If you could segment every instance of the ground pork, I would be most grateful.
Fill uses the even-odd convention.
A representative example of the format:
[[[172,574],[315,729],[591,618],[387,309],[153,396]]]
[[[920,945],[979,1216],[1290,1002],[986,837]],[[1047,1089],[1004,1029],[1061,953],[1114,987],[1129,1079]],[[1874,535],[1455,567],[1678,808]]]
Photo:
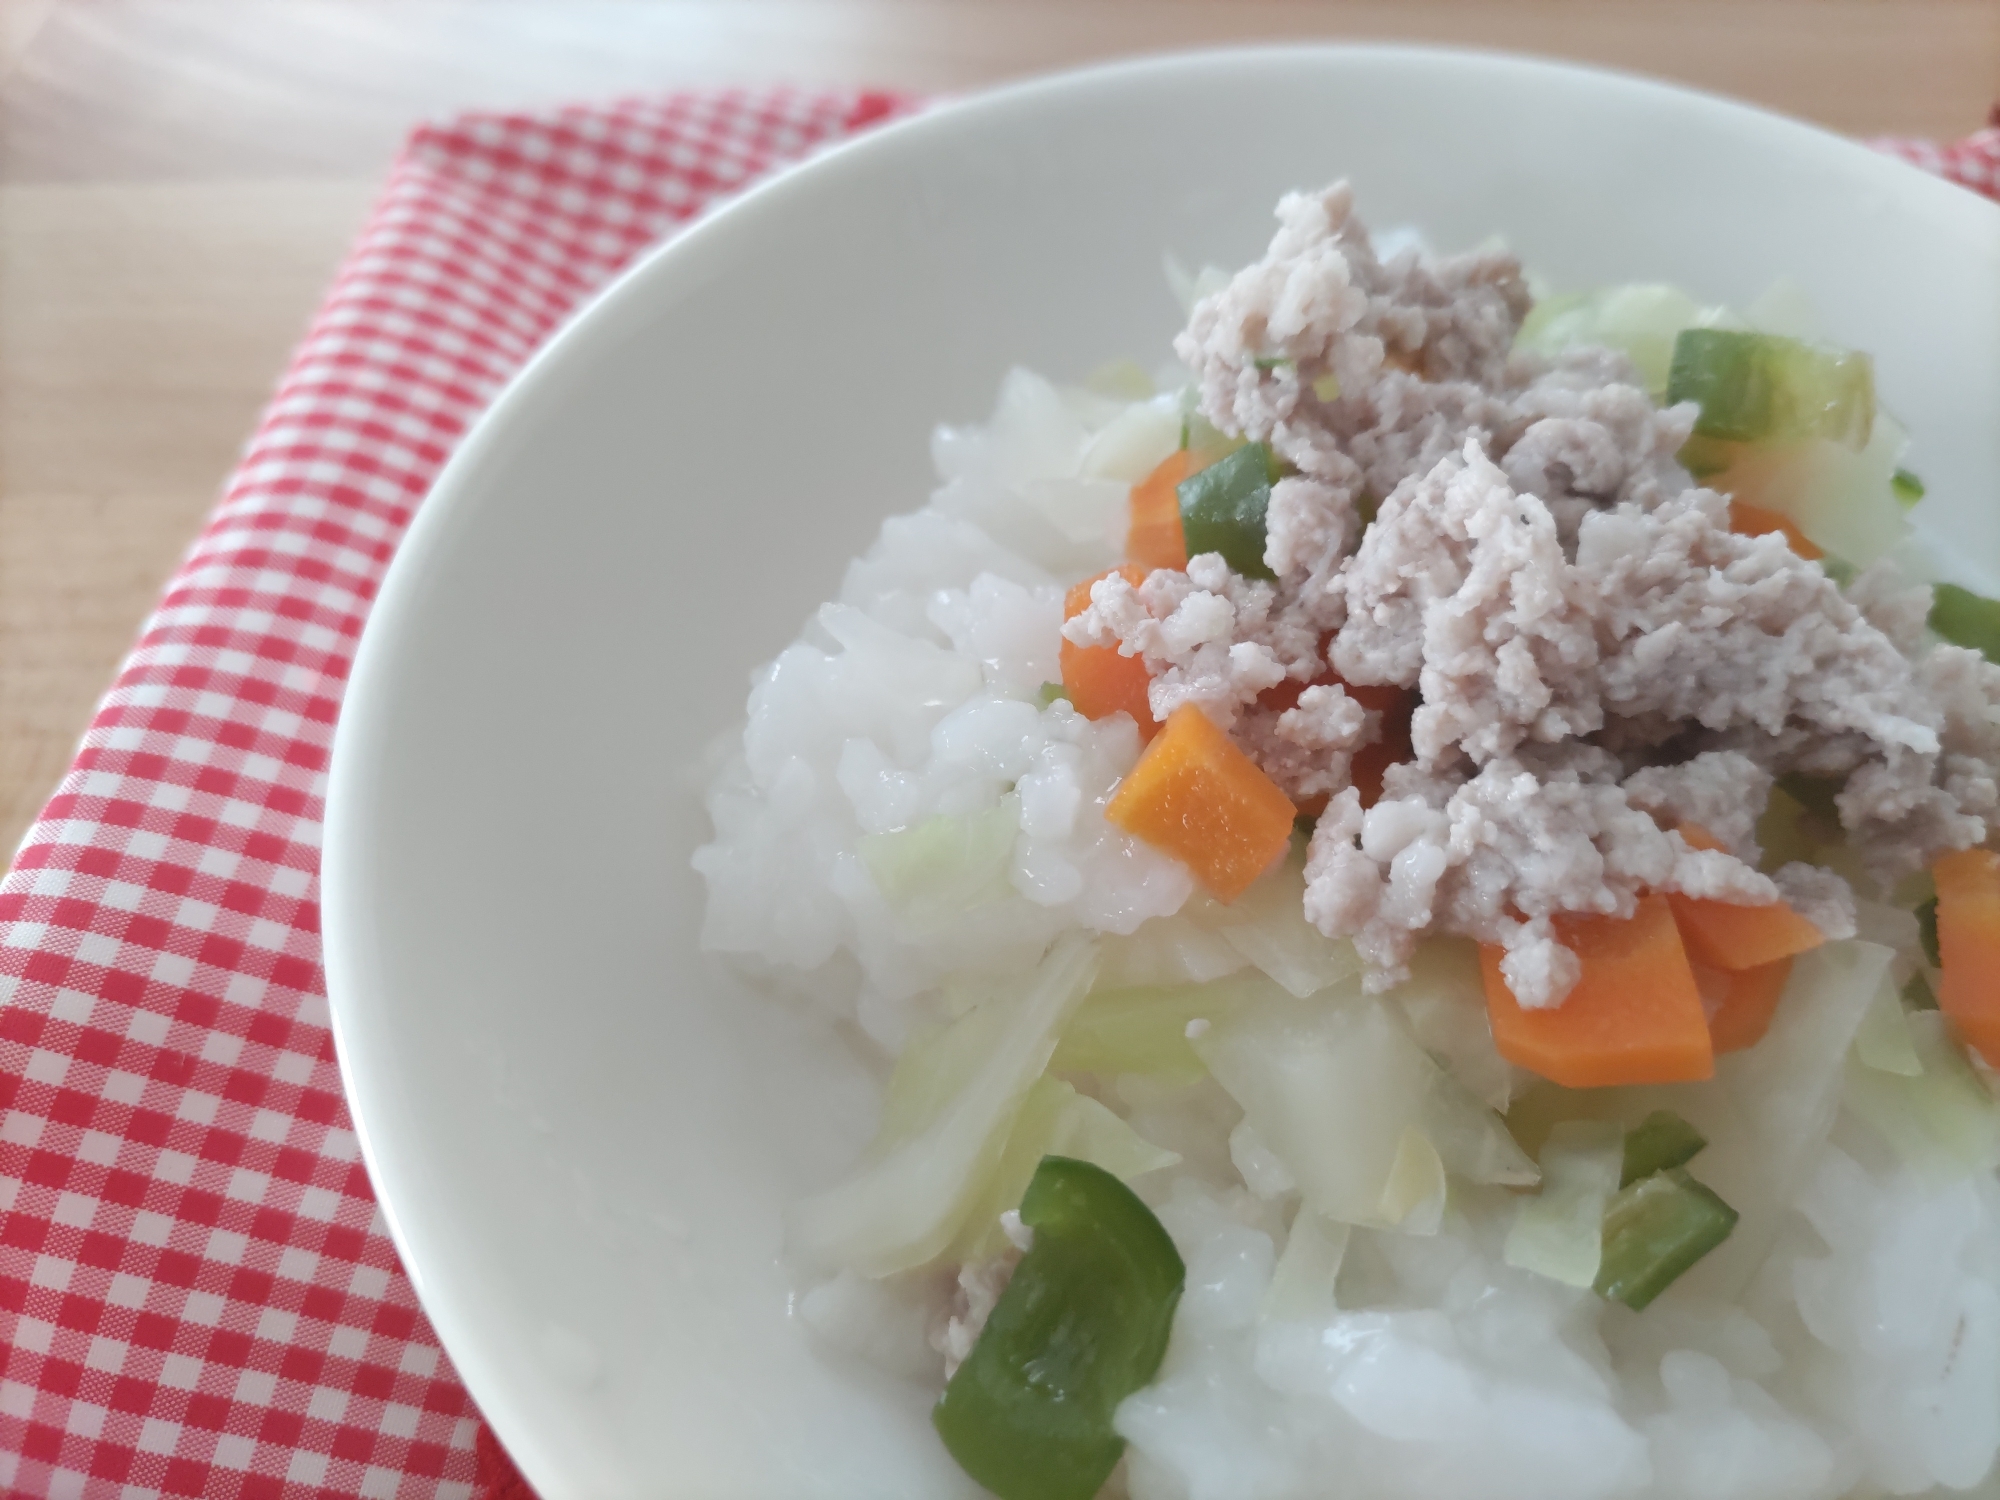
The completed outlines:
[[[1351,786],[1334,796],[1309,843],[1304,913],[1323,930],[1352,936],[1369,967],[1369,985],[1380,990],[1402,981],[1418,937],[1432,927],[1506,947],[1502,968],[1522,1005],[1558,1004],[1577,978],[1576,959],[1557,940],[1552,919],[1563,913],[1629,916],[1644,890],[1670,890],[1730,901],[1769,902],[1779,895],[1773,882],[1728,853],[1695,849],[1635,804],[1621,783],[1619,760],[1597,747],[1573,740],[1491,760],[1469,779],[1435,774],[1416,764],[1390,768],[1380,800],[1364,812]]]
[[[1653,815],[1663,826],[1698,825],[1721,843],[1734,857],[1754,865],[1762,858],[1756,837],[1757,814],[1765,804],[1774,778],[1769,771],[1741,752],[1708,751],[1676,764],[1641,767],[1625,778],[1623,785],[1630,804]]]
[[[1411,727],[1419,761],[1443,765],[1455,746],[1479,763],[1510,753],[1527,739],[1551,743],[1595,730],[1602,720],[1591,678],[1598,652],[1587,600],[1578,595],[1549,510],[1534,496],[1517,494],[1473,440],[1466,440],[1463,455],[1448,456],[1422,477],[1404,481],[1387,500],[1337,581],[1347,606],[1329,655],[1346,681],[1417,686],[1423,700]]]
[[[1755,829],[1775,776],[1797,771],[1842,782],[1835,806],[1864,867],[1884,886],[1947,850],[1981,842],[2000,815],[2000,671],[1974,653],[1927,642],[1928,594],[1879,564],[1843,589],[1779,537],[1734,534],[1723,497],[1694,486],[1678,461],[1696,408],[1656,406],[1628,358],[1608,350],[1576,350],[1552,359],[1513,352],[1529,300],[1518,264],[1504,252],[1377,258],[1345,185],[1285,198],[1267,254],[1197,305],[1175,347],[1194,373],[1203,414],[1221,429],[1268,443],[1292,471],[1274,485],[1265,519],[1270,584],[1237,578],[1213,555],[1135,587],[1115,577],[1098,584],[1067,638],[1145,656],[1156,717],[1192,701],[1213,715],[1295,800],[1330,799],[1310,845],[1306,913],[1326,933],[1355,938],[1379,987],[1399,977],[1418,935],[1433,928],[1504,945],[1504,969],[1524,1004],[1559,1003],[1577,968],[1552,925],[1560,913],[1627,913],[1643,889],[1678,890],[1744,902],[1786,898],[1832,934],[1852,930],[1852,892],[1838,879],[1800,866],[1760,875]],[[1390,770],[1380,802],[1365,812],[1349,780],[1352,758],[1383,726],[1328,678],[1414,689],[1413,760]],[[1284,681],[1313,684],[1290,710],[1260,705]],[[1693,851],[1671,829],[1700,823],[1725,849]]]
[[[1238,274],[1220,292],[1198,303],[1175,348],[1197,376],[1203,412],[1220,427],[1269,444],[1313,485],[1275,492],[1267,561],[1282,579],[1328,561],[1330,539],[1341,550],[1358,528],[1363,497],[1382,498],[1399,480],[1460,446],[1469,427],[1489,429],[1506,419],[1506,401],[1493,393],[1504,385],[1511,346],[1531,300],[1517,260],[1497,250],[1435,260],[1412,252],[1379,261],[1344,182],[1317,194],[1290,194],[1278,206],[1280,226],[1263,259]]]
[[[1217,554],[1203,554],[1189,560],[1186,570],[1155,569],[1137,588],[1116,572],[1093,584],[1090,605],[1063,627],[1066,639],[1083,646],[1116,646],[1126,654],[1143,656],[1152,677],[1149,706],[1161,722],[1184,703],[1195,703],[1223,728],[1234,729],[1239,710],[1289,677],[1308,682],[1321,668],[1318,630],[1276,585],[1234,574]]]
[[[955,1282],[944,1305],[932,1316],[926,1338],[932,1349],[944,1357],[946,1379],[950,1378],[971,1352],[1022,1257],[1022,1250],[1015,1246],[992,1258],[965,1262],[957,1270]]]

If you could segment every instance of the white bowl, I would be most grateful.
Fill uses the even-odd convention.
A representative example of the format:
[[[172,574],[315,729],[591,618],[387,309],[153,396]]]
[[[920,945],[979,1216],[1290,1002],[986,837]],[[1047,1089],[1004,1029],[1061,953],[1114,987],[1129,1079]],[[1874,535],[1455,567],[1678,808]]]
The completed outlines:
[[[335,745],[324,873],[325,960],[341,1064],[375,1186],[424,1306],[474,1396],[544,1500],[643,1494],[692,1500],[941,1497],[974,1493],[930,1435],[927,1392],[830,1362],[790,1319],[778,1252],[780,1205],[838,1172],[866,1137],[870,1076],[827,1028],[733,980],[695,948],[702,890],[687,861],[707,830],[695,790],[704,746],[742,715],[748,672],[791,638],[885,516],[924,501],[931,426],[983,416],[1010,363],[1074,378],[1113,356],[1163,360],[1178,320],[1160,262],[1239,264],[1261,251],[1281,191],[1350,176],[1371,224],[1415,224],[1446,249],[1500,233],[1557,286],[1656,278],[1741,304],[1785,272],[1803,284],[1839,340],[1874,351],[1884,398],[1909,424],[1929,515],[1971,583],[2000,576],[2000,209],[1846,140],[1736,104],[1624,76],[1497,56],[1406,49],[1310,47],[1214,53],[1129,63],[1013,87],[886,128],[750,193],[647,259],[577,317],[508,389],[451,461],[394,561],[362,644]]]

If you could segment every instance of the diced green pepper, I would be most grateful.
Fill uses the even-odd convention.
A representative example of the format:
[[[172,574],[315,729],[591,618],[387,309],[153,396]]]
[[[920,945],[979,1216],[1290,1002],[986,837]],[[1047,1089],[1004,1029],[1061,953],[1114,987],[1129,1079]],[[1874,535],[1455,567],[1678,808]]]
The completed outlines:
[[[1599,1295],[1641,1311],[1669,1285],[1730,1235],[1739,1214],[1709,1189],[1678,1168],[1642,1178],[1620,1191],[1607,1208],[1604,1218],[1602,1264],[1594,1286]]]
[[[1915,506],[1926,495],[1926,487],[1918,475],[1905,468],[1898,467],[1893,472],[1890,483],[1892,491],[1899,503],[1906,508]]]
[[[1048,708],[1058,701],[1071,701],[1069,692],[1061,682],[1047,681],[1042,684],[1037,695],[1037,704],[1043,708]]]
[[[1111,1424],[1118,1403],[1153,1379],[1166,1350],[1171,1323],[1185,1280],[1185,1265],[1157,1218],[1115,1176],[1088,1163],[1051,1155],[1042,1160],[1021,1202],[1020,1217],[1034,1237],[965,1362],[956,1370],[932,1416],[947,1449],[969,1476],[1004,1500],[1091,1500],[1117,1463],[1125,1445]]]
[[[1707,1141],[1694,1127],[1672,1110],[1656,1110],[1625,1134],[1620,1188],[1626,1187],[1641,1178],[1684,1165],[1706,1147]]]
[[[1666,403],[1697,401],[1702,409],[1693,432],[1704,438],[1753,442],[1825,438],[1863,448],[1872,430],[1875,404],[1872,363],[1866,354],[1822,347],[1777,335],[1713,328],[1688,328],[1676,337],[1668,378]]]
[[[1933,601],[1928,622],[1934,632],[1949,642],[1980,651],[1990,661],[2000,662],[2000,603],[1948,582],[1934,586]]]
[[[1177,494],[1188,556],[1219,552],[1231,569],[1242,576],[1271,579],[1275,577],[1265,564],[1266,518],[1271,489],[1277,474],[1272,452],[1264,443],[1248,443],[1180,483]]]
[[[1941,960],[1938,936],[1937,917],[1938,899],[1934,896],[1915,908],[1914,913],[1918,921],[1921,946],[1932,967],[1941,968]]]

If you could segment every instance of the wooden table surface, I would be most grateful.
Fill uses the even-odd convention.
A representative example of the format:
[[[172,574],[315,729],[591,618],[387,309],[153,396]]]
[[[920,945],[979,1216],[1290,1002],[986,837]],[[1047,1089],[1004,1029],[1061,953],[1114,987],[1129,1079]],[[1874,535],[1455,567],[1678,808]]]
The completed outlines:
[[[509,107],[705,83],[783,80],[954,90],[1118,54],[1255,38],[1394,38],[1513,48],[1632,68],[1738,95],[1848,132],[1958,136],[1978,127],[2000,91],[2000,0],[657,0],[0,0],[0,845],[10,851],[60,775],[117,662],[218,490],[405,130],[421,116],[467,107]]]

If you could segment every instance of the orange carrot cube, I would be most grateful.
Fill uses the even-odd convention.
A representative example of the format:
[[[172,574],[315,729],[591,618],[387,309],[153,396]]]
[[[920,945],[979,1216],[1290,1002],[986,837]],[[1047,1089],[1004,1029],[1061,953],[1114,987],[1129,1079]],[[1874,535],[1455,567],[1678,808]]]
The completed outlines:
[[[1662,896],[1642,897],[1631,919],[1597,916],[1557,917],[1557,937],[1581,959],[1582,978],[1557,1007],[1526,1009],[1516,1001],[1500,970],[1504,949],[1482,944],[1481,963],[1490,1021],[1501,1056],[1562,1086],[1577,1088],[1680,1082],[1707,1078],[1713,1074],[1713,1049],[1707,1017],[1670,907]]]
[[[1989,1064],[2000,1068],[2000,856],[1987,849],[1969,849],[1944,855],[1932,868],[1937,898],[1937,934],[1942,973],[1938,997],[1940,1007],[1967,1041]]]
[[[1794,959],[1785,957],[1768,964],[1726,975],[1727,987],[1721,1004],[1709,1022],[1713,1048],[1718,1055],[1752,1047],[1767,1034],[1790,975]]]
[[[1696,962],[1733,973],[1762,968],[1820,945],[1826,937],[1815,925],[1781,901],[1750,906],[1668,892],[1668,898],[1689,954]],[[1723,845],[1699,825],[1683,824],[1678,830],[1686,842],[1699,849],[1721,850]]]
[[[1149,701],[1150,678],[1142,657],[1125,655],[1115,646],[1078,646],[1065,638],[1058,649],[1063,685],[1077,711],[1093,721],[1120,712],[1128,713],[1138,726],[1143,740],[1151,737],[1159,727],[1151,711]],[[1089,607],[1092,585],[1116,571],[1135,587],[1144,581],[1148,570],[1129,564],[1074,585],[1065,596],[1065,623]]]
[[[1200,467],[1189,450],[1180,450],[1170,455],[1131,490],[1127,553],[1132,562],[1145,569],[1185,569],[1188,560],[1177,491],[1178,485]]]
[[[1825,556],[1824,551],[1809,539],[1789,517],[1775,510],[1732,499],[1729,503],[1729,523],[1731,531],[1746,535],[1761,535],[1775,532],[1783,534],[1794,552],[1808,560],[1817,560]]]
[[[1284,854],[1297,812],[1282,790],[1197,707],[1192,704],[1176,709],[1121,784],[1105,810],[1108,821],[1187,864],[1204,886],[1223,901],[1233,900]]]

